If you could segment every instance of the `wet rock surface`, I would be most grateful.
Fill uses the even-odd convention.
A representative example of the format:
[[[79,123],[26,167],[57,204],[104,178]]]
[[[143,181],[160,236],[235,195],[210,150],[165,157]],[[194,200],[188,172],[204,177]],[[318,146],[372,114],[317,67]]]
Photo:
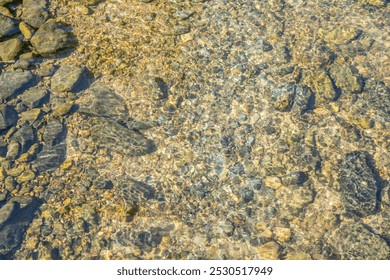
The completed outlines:
[[[344,223],[330,235],[329,233],[330,244],[334,246],[341,259],[355,260],[370,259],[385,260],[389,258],[390,252],[389,248],[387,245],[386,241],[379,236],[371,232],[361,224],[351,223]]]
[[[360,151],[347,154],[342,164],[339,181],[341,187],[340,190],[347,210],[353,211],[361,215],[368,215],[374,213],[377,207],[377,196],[379,184],[376,179],[372,169],[369,164],[369,154]]]
[[[0,259],[8,259],[12,256],[12,252],[18,248],[22,242],[26,231],[29,225],[34,217],[35,213],[39,206],[41,202],[36,198],[30,197],[24,196],[26,197],[15,197],[9,200],[0,210]]]
[[[387,47],[388,5],[383,1],[186,1],[115,1],[111,0],[63,1],[29,0],[10,2],[0,1],[5,8],[0,10],[0,136],[0,258],[7,259],[389,259],[389,161],[388,142],[390,97]]]

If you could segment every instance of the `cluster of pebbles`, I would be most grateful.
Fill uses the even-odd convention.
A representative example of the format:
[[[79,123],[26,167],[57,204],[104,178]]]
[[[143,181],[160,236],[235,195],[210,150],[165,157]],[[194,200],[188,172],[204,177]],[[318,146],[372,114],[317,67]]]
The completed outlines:
[[[330,1],[272,0],[263,1],[185,0],[86,0],[80,1],[0,0],[0,151],[0,259],[390,259],[390,214],[389,153],[390,81],[389,34],[384,31],[389,25],[389,8],[385,0]]]

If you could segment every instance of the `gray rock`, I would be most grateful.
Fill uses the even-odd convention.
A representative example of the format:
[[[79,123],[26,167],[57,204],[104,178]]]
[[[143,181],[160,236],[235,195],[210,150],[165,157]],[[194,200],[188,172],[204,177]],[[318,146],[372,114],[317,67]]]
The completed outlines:
[[[24,8],[38,7],[45,8],[47,7],[47,0],[23,0],[23,4],[22,2]]]
[[[358,93],[362,91],[363,83],[362,78],[358,75],[354,73],[350,67],[346,65],[342,65],[334,64],[330,69],[330,75],[333,80],[338,88],[339,88],[345,92],[354,93]]]
[[[23,11],[22,18],[23,21],[35,28],[39,28],[48,18],[49,14],[48,13],[44,8],[37,6],[32,6],[27,8]]]
[[[41,203],[41,201],[34,197],[25,196],[21,197],[15,197],[11,199],[0,209],[1,215],[4,220],[0,225],[0,259],[11,259],[14,251],[19,247],[23,240],[25,233],[35,214]],[[5,210],[2,209],[6,206]]]
[[[371,232],[359,223],[345,223],[347,222],[341,224],[339,228],[331,232],[327,235],[327,239],[330,245],[335,248],[341,259],[346,260],[382,260],[389,259],[390,255],[390,249],[385,240],[379,236]]]
[[[346,154],[340,168],[340,176],[339,178],[340,190],[346,210],[351,211],[362,216],[373,214],[375,212],[377,205],[377,182],[374,174],[368,162],[369,158],[367,152],[357,151]]]
[[[65,131],[64,127],[59,120],[53,119],[54,120],[50,120],[45,128],[43,135],[43,139],[45,143],[45,145],[49,146],[53,146],[63,141],[66,138]]]
[[[64,65],[66,66],[63,66],[56,72],[51,81],[52,82],[51,86],[53,91],[64,92],[65,92],[69,91],[74,92],[78,91],[78,84],[80,84],[85,69],[81,67],[68,65]]]
[[[46,89],[32,88],[24,93],[21,97],[22,102],[28,107],[30,108],[34,108],[39,107],[43,104],[48,101],[49,93]]]
[[[53,54],[62,49],[68,47],[71,42],[70,34],[65,27],[59,24],[53,19],[50,19],[44,23],[38,30],[31,39],[31,44],[39,54],[44,55],[48,55]]]
[[[91,92],[91,100],[85,105],[81,106],[80,111],[81,112],[97,116],[106,117],[110,118],[124,124],[130,119],[128,109],[123,98],[118,95],[112,90],[108,88],[95,83],[90,89],[87,90]]]
[[[125,100],[111,89],[101,85],[95,82],[88,90],[91,96],[90,100],[85,103],[87,104],[80,105],[79,113],[80,113],[109,118],[125,126],[130,129],[135,130],[139,130],[151,128],[155,125],[153,121],[139,121],[135,120],[129,116],[129,111],[125,103]]]
[[[282,181],[284,185],[291,186],[300,186],[304,184],[308,179],[308,177],[307,173],[300,171],[295,171],[291,172],[282,178]]]
[[[100,177],[93,181],[93,186],[98,189],[111,189],[113,188],[113,184],[111,180],[104,178],[103,178]]]
[[[121,125],[115,121],[106,118],[98,117],[92,117],[87,120],[91,122],[91,137],[94,142],[99,146],[126,156],[131,157],[136,156],[140,156],[154,152],[157,149],[153,142],[145,137],[141,134],[135,131],[129,129]]]
[[[18,129],[12,137],[11,140],[12,141],[19,143],[21,149],[21,153],[27,152],[28,150],[35,141],[36,140],[35,133],[35,132],[31,125],[25,124],[20,128]]]
[[[301,115],[303,114],[314,107],[314,94],[308,87],[300,85],[297,85],[295,89],[295,95],[294,102],[291,109],[291,112],[296,115]]]
[[[128,180],[123,182],[119,182],[119,192],[121,197],[125,202],[128,206],[138,205],[148,199],[153,199],[155,196],[155,191],[153,187],[142,182],[131,179]]]
[[[54,146],[44,146],[42,150],[38,155],[37,159],[33,162],[33,167],[40,172],[53,171],[59,167],[64,161],[66,158],[66,142],[62,142]]]
[[[271,103],[274,108],[279,111],[284,112],[289,111],[291,108],[294,100],[295,94],[295,86],[292,84],[288,84],[288,85],[278,88],[273,89],[271,95]]]
[[[7,145],[8,145],[6,141],[2,140],[0,140],[0,157],[5,157],[5,156],[7,152]]]
[[[11,216],[13,211],[14,211],[15,207],[16,206],[14,202],[8,202],[1,208],[0,209],[0,229],[4,223],[8,220],[9,220]]]
[[[27,71],[23,72],[15,71],[9,71],[1,73],[0,78],[0,99],[2,102],[11,98],[16,95],[21,93],[33,85],[34,80],[35,76],[31,72]]]
[[[21,51],[22,49],[22,41],[18,38],[14,38],[8,40],[1,43],[0,44],[0,58],[4,61],[11,61],[15,59]]]
[[[0,105],[0,132],[16,124],[18,119],[18,115],[16,111],[13,107],[10,106]]]
[[[17,21],[7,17],[0,14],[0,39],[2,39],[5,37],[11,36],[19,32],[18,23]]]
[[[6,155],[6,159],[11,161],[16,159],[20,152],[20,144],[17,142],[13,142],[12,140],[8,146],[8,150]]]

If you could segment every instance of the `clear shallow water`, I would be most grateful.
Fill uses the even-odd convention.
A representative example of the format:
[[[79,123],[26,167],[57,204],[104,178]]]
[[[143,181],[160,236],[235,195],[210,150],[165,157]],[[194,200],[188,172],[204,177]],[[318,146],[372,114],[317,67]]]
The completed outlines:
[[[63,118],[66,129],[66,166],[38,175],[34,195],[45,199],[28,229],[21,247],[15,254],[15,258],[114,259],[340,259],[381,259],[389,257],[388,132],[388,36],[386,32],[388,7],[365,6],[355,1],[310,1],[202,1],[191,3],[184,1],[156,1],[146,4],[135,1],[106,1],[86,12],[78,2],[51,2],[51,8],[57,7],[57,19],[69,24],[78,40],[78,47],[66,58],[43,61],[42,65],[85,65],[94,75],[95,85],[76,95],[75,108],[89,108],[89,114],[79,110]],[[156,149],[146,150],[142,140],[136,143],[134,129],[152,142]],[[100,188],[97,179],[112,182]],[[53,91],[51,97],[70,99]],[[137,154],[137,146],[145,151]]]

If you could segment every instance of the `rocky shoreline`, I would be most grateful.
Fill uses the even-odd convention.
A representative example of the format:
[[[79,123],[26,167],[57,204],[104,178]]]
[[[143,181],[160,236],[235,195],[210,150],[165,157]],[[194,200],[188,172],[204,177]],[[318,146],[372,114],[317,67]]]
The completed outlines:
[[[88,0],[84,1],[0,0],[0,245],[0,259],[390,259],[389,113],[390,108],[389,51],[389,4],[383,0],[331,1],[309,1],[292,0],[252,1]]]

